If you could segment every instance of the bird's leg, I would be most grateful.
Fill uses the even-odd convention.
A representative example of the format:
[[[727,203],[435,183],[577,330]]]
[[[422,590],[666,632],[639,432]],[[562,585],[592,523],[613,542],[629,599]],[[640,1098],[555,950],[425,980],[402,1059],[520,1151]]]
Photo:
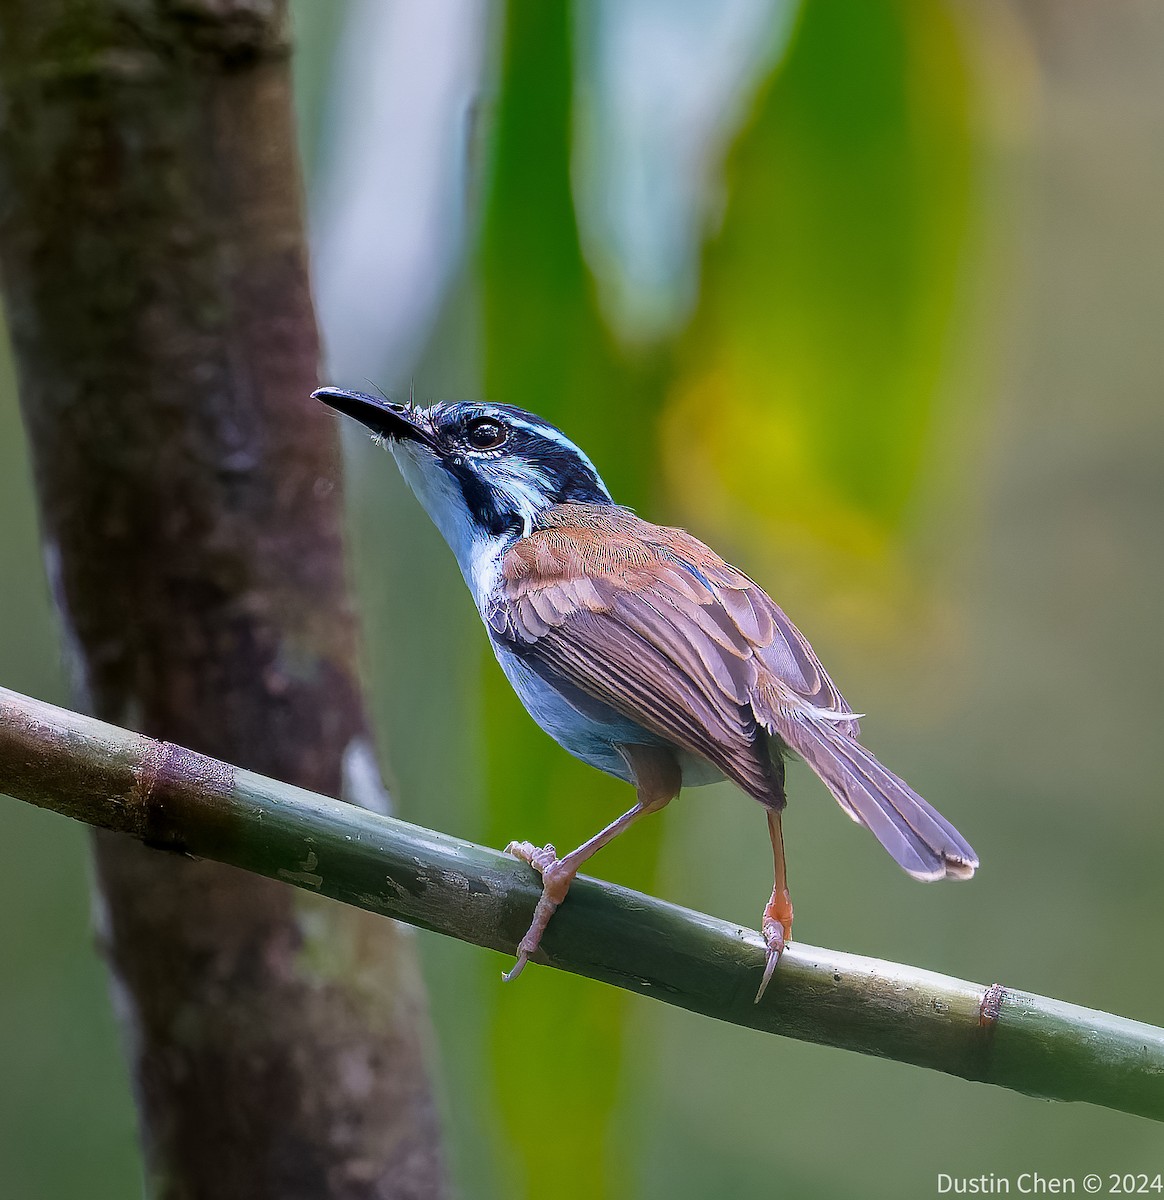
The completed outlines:
[[[510,982],[520,974],[530,957],[537,949],[548,922],[566,895],[581,866],[598,851],[641,817],[662,808],[679,793],[681,782],[681,770],[672,752],[664,747],[625,745],[617,748],[631,770],[638,793],[638,801],[634,807],[575,850],[559,860],[552,844],[539,848],[527,842],[510,842],[505,851],[529,864],[542,876],[543,887],[529,928],[518,947],[517,962],[503,978]]]
[[[763,913],[761,930],[767,949],[765,968],[755,1001],[760,1002],[787,942],[791,937],[793,910],[787,885],[785,861],[780,812],[768,808],[767,816],[774,861],[774,886],[771,897]]]

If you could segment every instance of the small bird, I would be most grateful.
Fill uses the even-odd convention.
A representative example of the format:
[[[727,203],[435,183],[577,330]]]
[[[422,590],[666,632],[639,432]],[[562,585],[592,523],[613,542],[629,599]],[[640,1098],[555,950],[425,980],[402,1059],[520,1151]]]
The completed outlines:
[[[640,818],[666,806],[682,789],[728,779],[765,807],[774,861],[774,887],[760,924],[767,957],[756,1000],[760,1001],[792,931],[793,910],[787,885],[781,816],[786,803],[784,757],[791,751],[805,759],[850,818],[869,829],[901,867],[918,880],[969,879],[979,864],[973,849],[951,824],[858,742],[858,720],[802,634],[758,585],[684,530],[653,525],[614,501],[590,459],[557,428],[530,412],[504,404],[457,402],[420,407],[335,388],[322,388],[313,397],[362,423],[391,452],[410,487],[451,548],[478,608],[500,666],[533,720],[569,753],[637,788],[637,803],[576,850],[559,857],[554,847],[513,841],[506,849],[541,875],[542,893],[507,980],[520,974],[584,862]]]

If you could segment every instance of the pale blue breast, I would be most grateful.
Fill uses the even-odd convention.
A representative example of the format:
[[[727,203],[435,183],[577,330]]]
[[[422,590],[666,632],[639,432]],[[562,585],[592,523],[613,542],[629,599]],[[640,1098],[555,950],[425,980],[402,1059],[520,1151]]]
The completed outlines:
[[[526,709],[541,728],[566,750],[588,764],[633,784],[626,762],[614,747],[621,744],[672,745],[643,727],[625,718],[601,702],[570,689],[568,685],[554,686],[534,671],[519,656],[490,638],[499,664]],[[698,786],[724,779],[722,773],[704,759],[672,746],[680,763],[684,786]]]

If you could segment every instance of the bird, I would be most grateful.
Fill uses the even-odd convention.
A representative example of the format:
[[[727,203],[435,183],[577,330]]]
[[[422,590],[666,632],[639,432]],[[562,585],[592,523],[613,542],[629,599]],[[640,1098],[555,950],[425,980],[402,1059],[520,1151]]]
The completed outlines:
[[[514,840],[505,849],[541,876],[542,891],[507,981],[517,977],[540,946],[543,933],[584,862],[641,818],[664,808],[682,789],[728,779],[765,808],[775,883],[759,924],[766,955],[755,1002],[762,998],[792,932],[793,908],[788,888],[781,817],[786,804],[785,759],[796,754],[813,770],[849,817],[869,830],[901,868],[918,880],[969,879],[980,865],[976,853],[952,824],[859,742],[859,721],[803,635],[757,583],[683,529],[654,525],[615,501],[589,457],[557,427],[527,410],[500,403],[453,401],[424,406],[326,386],[312,396],[363,425],[392,455],[409,486],[450,547],[477,607],[500,667],[533,720],[569,753],[636,788],[635,805],[572,852],[559,856],[554,846]]]

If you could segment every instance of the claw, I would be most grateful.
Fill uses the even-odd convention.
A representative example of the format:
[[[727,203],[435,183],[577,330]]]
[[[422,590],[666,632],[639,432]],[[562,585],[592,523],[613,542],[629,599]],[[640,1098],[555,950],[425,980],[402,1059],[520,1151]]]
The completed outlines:
[[[528,961],[528,957],[524,950],[520,950],[514,965],[508,972],[503,973],[502,978],[504,982],[511,982],[517,978],[523,971]]]
[[[781,952],[770,950],[767,954],[763,976],[754,1000],[755,1005],[759,1003],[765,993],[772,976],[781,956]]]
[[[766,990],[785,947],[784,927],[781,922],[767,918],[763,924],[762,935],[767,946],[766,962],[761,982],[753,1003],[759,1003]]]

